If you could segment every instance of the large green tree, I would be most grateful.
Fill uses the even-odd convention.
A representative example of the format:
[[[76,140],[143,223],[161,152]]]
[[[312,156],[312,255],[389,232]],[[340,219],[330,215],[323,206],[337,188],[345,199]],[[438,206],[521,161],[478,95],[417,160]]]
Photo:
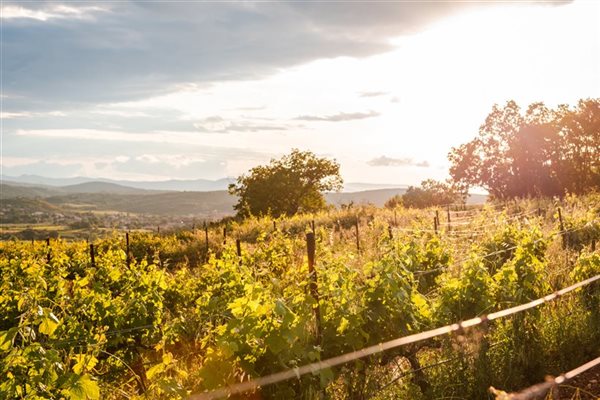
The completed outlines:
[[[447,205],[454,203],[463,203],[466,197],[466,193],[461,192],[460,189],[451,183],[441,182],[429,179],[422,182],[420,187],[410,186],[403,195],[397,195],[393,197],[386,202],[385,206],[389,208],[393,208],[399,205],[409,208],[425,208],[435,206]]]
[[[252,168],[249,173],[238,177],[237,182],[229,186],[229,192],[239,198],[238,202],[234,207],[240,217],[247,217],[251,215],[270,215],[277,217],[284,215],[290,216],[300,212],[312,212],[320,210],[326,207],[326,203],[322,193],[326,191],[336,191],[341,189],[343,181],[340,175],[340,166],[336,161],[318,157],[311,152],[294,149],[290,154],[278,159],[272,159],[270,164]]]
[[[533,103],[523,113],[515,101],[508,101],[504,107],[495,105],[479,130],[479,135],[469,142],[453,149],[449,155],[451,165],[450,174],[456,184],[466,189],[471,186],[479,186],[488,190],[494,198],[509,198],[542,195],[552,196],[565,194],[565,192],[580,193],[600,188],[600,99],[580,100],[576,107],[572,108],[564,104],[555,109],[550,109],[542,103]]]

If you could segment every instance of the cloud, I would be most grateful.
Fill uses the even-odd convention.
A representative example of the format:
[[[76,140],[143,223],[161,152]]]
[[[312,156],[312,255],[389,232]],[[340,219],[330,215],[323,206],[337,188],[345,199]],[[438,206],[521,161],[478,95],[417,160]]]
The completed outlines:
[[[365,92],[360,92],[359,95],[361,97],[375,97],[384,96],[389,94],[389,92],[379,91],[363,91]]]
[[[2,111],[0,114],[0,119],[28,118],[51,117],[65,117],[68,115],[64,112],[60,111],[36,112],[8,112]]]
[[[285,68],[324,58],[369,56],[392,50],[391,38],[420,31],[432,22],[466,9],[489,7],[489,3],[455,2],[431,3],[409,2],[357,3],[319,2],[175,2],[177,3],[124,1],[110,3],[110,9],[103,3],[71,3],[67,6],[50,3],[4,1],[3,18],[4,92],[12,101],[5,102],[5,110],[24,111],[70,105],[134,100],[163,94],[190,83],[204,85],[219,81],[257,79],[271,75]]]
[[[365,113],[361,112],[346,113],[342,112],[337,114],[321,116],[311,115],[302,115],[295,118],[295,120],[310,121],[317,121],[338,122],[364,119],[376,117],[380,115],[380,113],[374,111],[370,111]]]
[[[382,166],[388,167],[391,166],[402,166],[427,167],[431,166],[427,160],[422,161],[415,161],[410,158],[393,158],[385,156],[381,156],[373,159],[367,162],[368,165],[377,167]]]
[[[220,116],[209,116],[193,124],[193,126],[202,132],[224,133],[233,132],[249,132],[272,131],[287,131],[290,127],[282,125],[258,124],[245,120],[233,121],[234,120],[225,119]]]
[[[70,19],[89,20],[94,18],[95,13],[109,11],[105,8],[96,6],[81,6],[75,7],[57,4],[55,5],[44,5],[40,8],[29,8],[13,5],[1,6],[0,18],[5,20],[16,19],[30,19],[40,21],[46,21],[54,19]]]

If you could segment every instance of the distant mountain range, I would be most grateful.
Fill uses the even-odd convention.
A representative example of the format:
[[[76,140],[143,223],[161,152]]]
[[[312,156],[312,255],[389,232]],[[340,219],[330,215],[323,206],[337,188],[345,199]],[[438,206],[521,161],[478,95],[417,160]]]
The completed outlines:
[[[124,187],[136,189],[163,191],[207,191],[226,190],[229,184],[235,182],[235,178],[224,178],[217,180],[198,179],[192,180],[141,181],[114,180],[105,178],[74,177],[72,178],[51,178],[34,175],[22,175],[18,177],[3,176],[1,182],[11,184],[21,184],[41,186],[60,187],[62,188],[85,184],[97,184],[101,183],[118,185]]]
[[[7,176],[1,176],[2,183],[20,185],[18,186],[31,185],[46,187],[59,187],[64,190],[67,187],[73,187],[73,192],[81,192],[77,185],[89,184],[87,193],[93,193],[107,191],[114,193],[117,188],[106,186],[100,186],[101,183],[117,185],[129,189],[138,189],[158,191],[210,191],[227,190],[228,186],[236,181],[235,178],[228,177],[216,180],[199,179],[187,180],[141,181],[116,180],[104,178],[74,177],[70,178],[51,178],[34,175],[22,175],[17,177]],[[343,192],[353,192],[369,190],[396,188],[407,188],[407,185],[389,184],[355,183],[348,183],[344,185]]]
[[[184,215],[204,216],[209,215],[232,215],[236,198],[228,194],[227,190],[198,191],[148,190],[104,181],[96,182],[81,182],[64,186],[38,185],[31,183],[8,183],[4,181],[0,186],[0,199],[7,203],[20,202],[24,206],[26,200],[39,199],[45,207],[50,206],[67,211],[86,210],[123,212],[169,216]],[[389,198],[405,192],[406,188],[387,188],[352,192],[326,193],[325,198],[331,204],[338,206],[351,203],[358,204],[370,203],[381,207]],[[484,203],[487,196],[481,195],[472,195],[468,203]]]

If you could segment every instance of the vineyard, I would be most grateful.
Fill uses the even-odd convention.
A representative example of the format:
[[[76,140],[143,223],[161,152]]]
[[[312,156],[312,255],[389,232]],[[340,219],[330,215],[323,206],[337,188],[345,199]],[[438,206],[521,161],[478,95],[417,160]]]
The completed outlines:
[[[568,196],[561,201],[536,199],[468,207],[447,206],[422,210],[363,206],[287,218],[251,218],[241,222],[226,220],[193,230],[157,233],[117,233],[92,243],[59,241],[8,241],[0,243],[0,398],[128,399],[133,398],[216,398],[220,397],[282,399],[501,399],[580,366],[600,356],[600,206],[599,194]],[[565,378],[547,387],[564,398],[593,399],[600,393],[569,385]]]

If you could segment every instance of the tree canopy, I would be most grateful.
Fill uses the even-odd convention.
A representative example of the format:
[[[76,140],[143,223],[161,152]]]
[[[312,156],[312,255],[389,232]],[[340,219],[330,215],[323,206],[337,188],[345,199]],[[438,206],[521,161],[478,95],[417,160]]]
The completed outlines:
[[[420,187],[410,186],[404,194],[395,196],[390,199],[386,202],[385,206],[389,208],[393,208],[399,205],[409,208],[425,208],[434,206],[445,205],[456,202],[463,201],[465,196],[455,187],[450,183],[441,182],[429,179],[422,182]]]
[[[269,165],[258,166],[250,170],[248,174],[238,177],[237,182],[229,186],[229,192],[239,197],[238,203],[234,207],[239,217],[247,217],[251,215],[264,215],[269,214],[275,217],[283,215],[289,216],[301,212],[314,212],[327,207],[322,192],[327,191],[336,191],[341,189],[343,181],[340,175],[340,166],[336,161],[318,157],[310,151],[300,151],[294,148],[291,153],[277,160],[272,158]]]
[[[495,198],[509,198],[541,195],[552,196],[568,193],[581,193],[600,188],[600,98],[580,100],[574,109],[564,104],[552,110],[542,103],[532,103],[524,113],[514,101],[510,101],[503,107],[495,105],[479,130],[479,135],[471,141],[451,150],[449,157],[451,164],[450,173],[455,183],[466,189],[472,186],[484,187]]]

